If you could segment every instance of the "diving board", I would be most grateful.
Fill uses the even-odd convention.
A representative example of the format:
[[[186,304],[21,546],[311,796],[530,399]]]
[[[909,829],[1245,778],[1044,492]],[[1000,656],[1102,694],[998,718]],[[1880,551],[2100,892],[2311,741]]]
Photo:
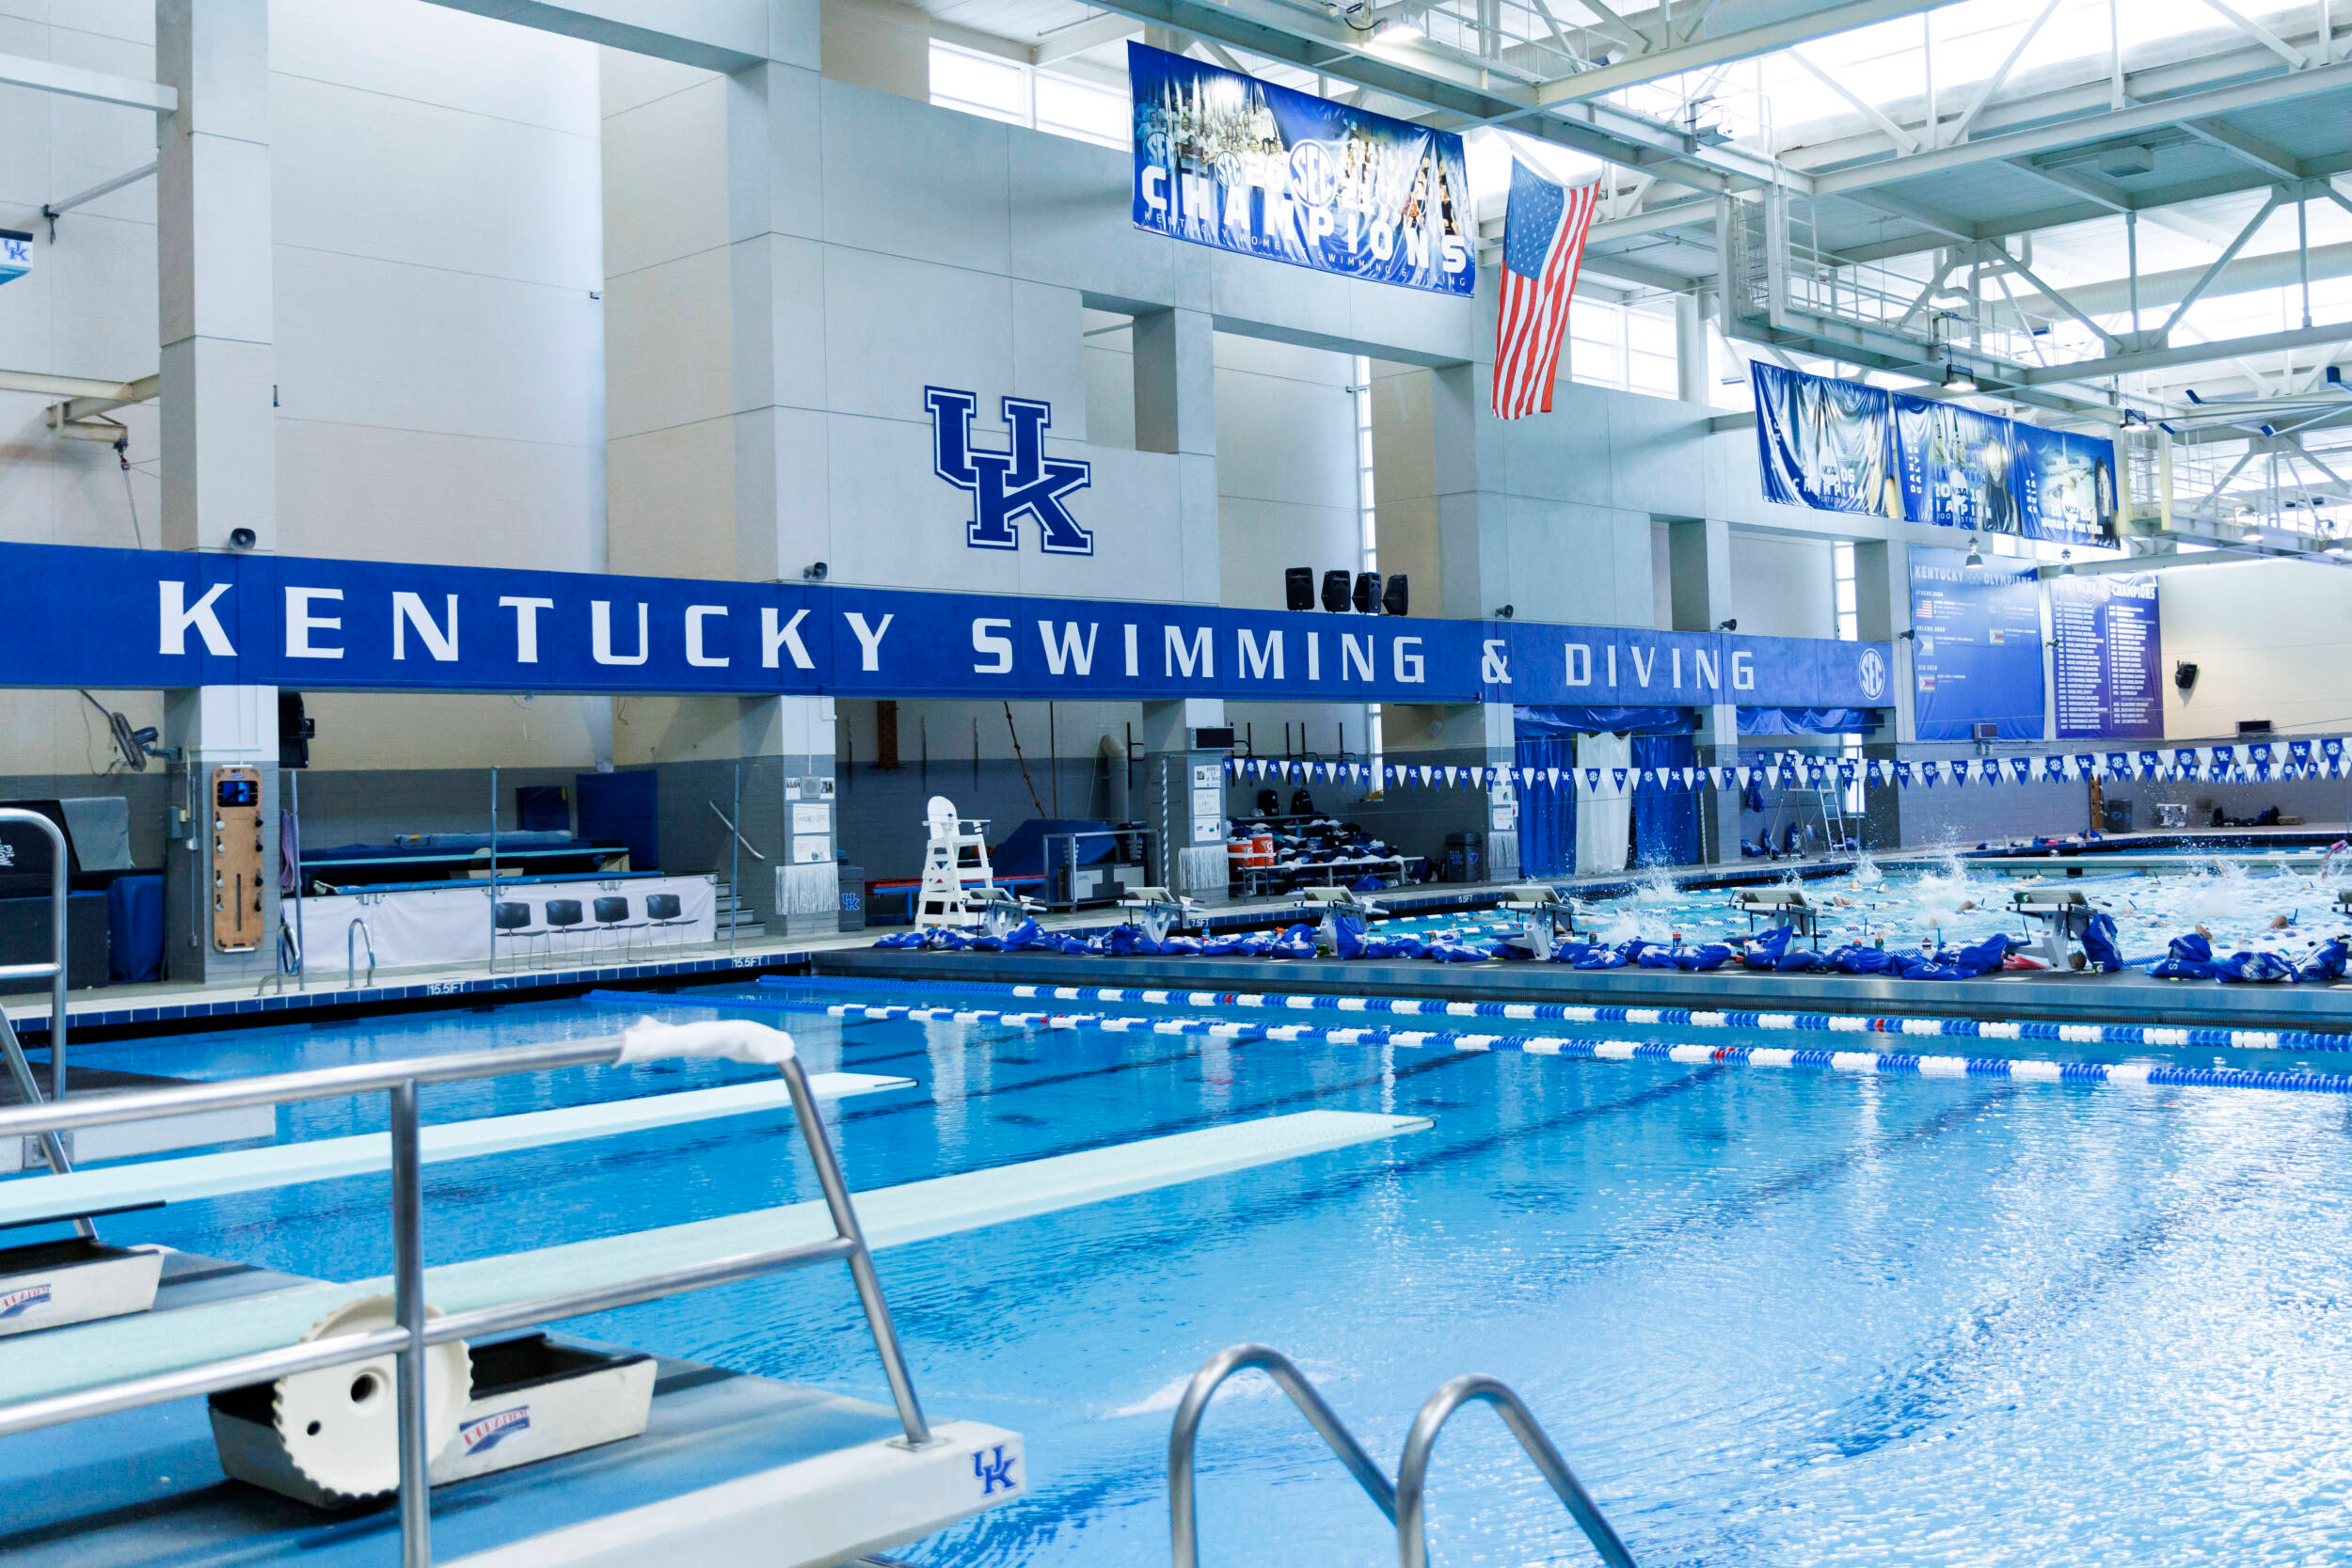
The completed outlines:
[[[389,1168],[389,1134],[372,1133],[0,1181],[0,1228],[375,1173]],[[742,1115],[791,1111],[786,1082],[773,1077],[749,1083],[429,1126],[420,1130],[420,1160],[428,1164]],[[911,1079],[857,1073],[812,1073],[810,1087],[818,1100],[835,1100],[913,1085]]]
[[[1235,1123],[856,1194],[855,1208],[869,1248],[898,1246],[1423,1130],[1433,1124],[1423,1117],[1318,1110]],[[294,1345],[318,1321],[347,1302],[390,1291],[389,1278],[318,1286],[63,1328],[0,1342],[0,1406],[92,1389]],[[836,1234],[823,1201],[815,1200],[429,1269],[423,1277],[426,1302],[446,1314],[519,1304],[590,1286],[611,1285],[730,1257],[824,1243]]]

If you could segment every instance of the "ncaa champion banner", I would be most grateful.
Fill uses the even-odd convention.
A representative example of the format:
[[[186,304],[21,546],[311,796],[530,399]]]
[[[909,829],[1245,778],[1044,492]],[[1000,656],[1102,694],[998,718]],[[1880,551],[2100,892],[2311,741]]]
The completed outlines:
[[[1354,277],[1467,297],[1475,288],[1471,203],[1461,137],[1356,109],[1131,41],[1129,66],[1134,110],[1134,223],[1141,229],[1191,242]]]

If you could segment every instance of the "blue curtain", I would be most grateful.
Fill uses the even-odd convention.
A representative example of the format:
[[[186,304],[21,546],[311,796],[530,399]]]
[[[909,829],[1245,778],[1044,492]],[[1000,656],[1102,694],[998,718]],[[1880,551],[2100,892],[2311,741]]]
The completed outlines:
[[[1699,802],[1693,791],[1654,787],[1635,791],[1632,814],[1632,859],[1635,865],[1696,863],[1700,858]],[[1696,744],[1690,735],[1635,735],[1631,742],[1631,763],[1635,768],[1677,768],[1696,765]]]
[[[1689,707],[1654,705],[1629,706],[1551,705],[1515,707],[1516,734],[1549,736],[1572,736],[1579,734],[1615,733],[1640,735],[1687,734],[1695,728],[1696,713]]]
[[[1518,768],[1539,769],[1558,768],[1563,775],[1556,787],[1539,774],[1532,784],[1521,786],[1519,817],[1519,856],[1522,875],[1535,878],[1570,875],[1575,869],[1576,823],[1573,783],[1574,736],[1519,735],[1516,741],[1515,761]]]
[[[1758,736],[1776,735],[1862,734],[1871,728],[1869,712],[1866,709],[1806,707],[1741,707],[1738,711],[1739,734]]]

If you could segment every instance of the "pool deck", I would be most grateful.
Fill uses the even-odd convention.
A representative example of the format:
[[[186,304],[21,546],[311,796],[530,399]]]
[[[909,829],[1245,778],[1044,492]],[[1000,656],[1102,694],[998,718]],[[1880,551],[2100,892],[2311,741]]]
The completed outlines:
[[[1875,976],[1765,974],[1728,968],[1703,974],[1637,968],[1587,972],[1546,963],[1449,964],[1433,961],[1268,960],[1235,958],[1112,958],[1059,955],[908,952],[866,948],[811,955],[812,973],[905,981],[908,1000],[919,998],[924,979],[1222,990],[1436,997],[1439,999],[1781,1012],[1826,1012],[2059,1022],[2120,1022],[2188,1027],[2352,1030],[2352,985],[2263,985],[2158,981],[2132,969],[2113,975],[2010,972],[1968,981],[1931,982]]]

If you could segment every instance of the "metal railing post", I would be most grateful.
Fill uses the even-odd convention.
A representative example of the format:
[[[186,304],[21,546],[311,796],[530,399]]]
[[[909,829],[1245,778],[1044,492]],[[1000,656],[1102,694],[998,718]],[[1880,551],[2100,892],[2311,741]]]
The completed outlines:
[[[346,927],[346,956],[347,967],[346,989],[352,989],[357,983],[356,949],[352,939],[357,935],[364,944],[369,958],[368,983],[372,985],[377,963],[376,956],[373,951],[371,932],[363,916],[355,915]]]
[[[51,879],[52,949],[49,965],[19,966],[19,973],[45,974],[50,983],[52,1007],[49,1039],[51,1057],[51,1101],[62,1102],[67,1085],[68,976],[69,938],[68,914],[70,851],[65,834],[56,822],[40,813],[23,808],[0,808],[0,821],[37,827],[50,842],[52,857]],[[42,1098],[13,1025],[0,1013],[0,1051],[4,1051],[13,1084],[27,1107],[39,1106]],[[64,1174],[72,1170],[61,1135],[53,1130],[39,1134],[52,1173]],[[76,1232],[86,1239],[96,1239],[96,1228],[87,1215],[74,1219]]]
[[[837,1235],[852,1243],[847,1260],[902,1424],[904,1446],[914,1449],[930,1446],[932,1439],[914,1388],[901,1348],[843,1177],[801,1062],[795,1057],[781,1064],[782,1073]]]
[[[407,1338],[397,1354],[398,1437],[400,1466],[399,1505],[403,1568],[428,1568],[431,1562],[429,1461],[425,1397],[425,1311],[421,1238],[421,1196],[417,1085],[412,1079],[389,1089],[391,1203],[395,1317]]]
[[[1428,1465],[1438,1435],[1453,1414],[1463,1404],[1475,1402],[1492,1405],[1523,1450],[1530,1456],[1603,1561],[1613,1568],[1637,1568],[1633,1559],[1522,1401],[1506,1386],[1487,1375],[1469,1374],[1450,1380],[1425,1402],[1409,1430],[1399,1465],[1395,1513],[1400,1568],[1428,1568],[1425,1531],[1425,1483]]]
[[[498,768],[494,766],[489,769],[490,798],[489,864],[488,869],[489,950],[485,974],[497,974],[498,900],[499,866],[498,863],[499,819]]]
[[[1397,1521],[1397,1494],[1383,1472],[1297,1368],[1280,1353],[1263,1344],[1243,1343],[1220,1352],[1193,1377],[1180,1402],[1170,1430],[1168,1469],[1171,1542],[1174,1568],[1198,1568],[1195,1450],[1200,1424],[1216,1391],[1228,1378],[1245,1370],[1263,1370],[1294,1403],[1388,1519]]]

